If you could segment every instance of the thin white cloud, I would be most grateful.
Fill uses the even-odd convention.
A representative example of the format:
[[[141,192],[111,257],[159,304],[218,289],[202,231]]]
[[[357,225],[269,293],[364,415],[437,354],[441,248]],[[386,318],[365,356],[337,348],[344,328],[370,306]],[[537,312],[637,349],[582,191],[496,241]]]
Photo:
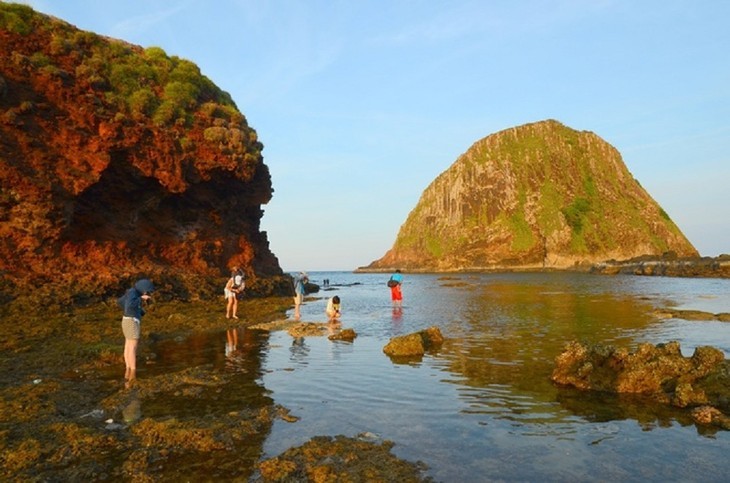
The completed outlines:
[[[116,23],[112,26],[110,34],[114,37],[123,39],[128,38],[136,38],[166,23],[172,18],[188,8],[191,3],[189,0],[184,2],[159,4],[154,2],[148,2],[147,5],[151,7],[157,5],[165,5],[167,8],[151,11],[142,15],[133,16]]]

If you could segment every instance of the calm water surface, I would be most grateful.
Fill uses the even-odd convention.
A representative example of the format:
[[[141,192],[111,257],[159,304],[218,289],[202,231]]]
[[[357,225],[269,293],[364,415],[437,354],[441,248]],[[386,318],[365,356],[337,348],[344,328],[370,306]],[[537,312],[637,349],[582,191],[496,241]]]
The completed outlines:
[[[384,274],[309,273],[315,284],[328,277],[332,286],[303,305],[302,321],[323,322],[327,296],[339,295],[343,303],[343,327],[351,327],[359,334],[354,343],[332,342],[325,338],[294,339],[283,331],[270,334],[261,367],[261,381],[275,402],[288,408],[301,419],[296,423],[276,422],[263,447],[268,458],[319,435],[355,435],[367,432],[395,442],[394,453],[403,459],[424,461],[430,468],[428,475],[439,481],[574,481],[597,480],[648,481],[729,481],[730,473],[726,460],[730,445],[730,433],[697,429],[682,412],[636,399],[597,395],[556,388],[549,381],[554,359],[568,341],[602,342],[632,348],[642,342],[679,341],[686,356],[698,345],[713,345],[730,355],[730,323],[654,319],[651,310],[664,307],[701,310],[715,313],[730,312],[730,280],[686,279],[571,274],[405,275],[403,312],[393,312]],[[437,325],[448,340],[438,353],[425,356],[421,361],[404,364],[393,363],[381,350],[390,337]]]

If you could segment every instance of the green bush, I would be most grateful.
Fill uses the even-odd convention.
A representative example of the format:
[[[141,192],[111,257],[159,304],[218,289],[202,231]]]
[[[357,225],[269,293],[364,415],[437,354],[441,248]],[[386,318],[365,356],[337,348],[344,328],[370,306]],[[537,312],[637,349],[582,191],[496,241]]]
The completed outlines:
[[[40,27],[52,32],[47,50],[28,56],[10,52],[12,60],[23,67],[31,66],[52,75],[66,75],[56,65],[65,65],[55,61],[58,57],[69,56],[77,63],[73,74],[78,82],[103,93],[108,108],[114,109],[126,117],[139,120],[145,117],[150,118],[158,125],[189,125],[197,109],[203,118],[225,120],[224,127],[247,127],[245,118],[237,109],[230,95],[220,89],[209,79],[201,74],[199,67],[191,61],[174,56],[168,56],[161,47],[150,47],[142,49],[122,41],[106,39],[92,32],[80,31],[65,22],[53,20],[41,23],[40,16],[29,6],[0,2],[0,28],[27,35]]]
[[[169,125],[179,114],[179,109],[172,102],[168,101],[163,101],[155,111],[153,115],[153,121],[156,125],[161,126]]]
[[[52,63],[50,59],[42,52],[36,52],[30,56],[30,62],[33,67],[38,68],[46,66]]]
[[[0,28],[22,35],[29,35],[33,30],[33,20],[35,13],[33,9],[26,5],[0,2]]]
[[[170,102],[180,109],[188,109],[194,107],[197,103],[196,101],[198,90],[194,85],[186,82],[178,81],[172,81],[165,86],[164,90],[163,99]]]
[[[209,142],[217,142],[221,143],[226,141],[228,134],[228,130],[223,127],[209,127],[204,130],[203,135],[205,140]]]
[[[58,34],[54,33],[49,44],[51,54],[56,55],[63,55],[67,53],[71,50],[71,44],[67,38]]]
[[[129,96],[133,93],[140,89],[140,73],[136,67],[125,63],[113,65],[109,76],[109,81],[112,87],[120,96],[125,97]]]
[[[134,92],[129,98],[129,110],[134,119],[140,119],[151,116],[154,112],[157,106],[158,102],[157,96],[148,88],[142,88]]]
[[[568,207],[564,207],[561,211],[565,217],[567,223],[575,233],[580,233],[583,227],[583,223],[585,216],[590,210],[590,202],[588,199],[578,197]]]

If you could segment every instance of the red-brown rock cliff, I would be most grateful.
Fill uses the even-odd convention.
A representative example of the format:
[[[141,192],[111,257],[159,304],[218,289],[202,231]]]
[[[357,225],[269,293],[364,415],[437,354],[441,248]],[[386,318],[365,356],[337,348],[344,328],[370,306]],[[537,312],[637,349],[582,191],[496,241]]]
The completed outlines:
[[[252,292],[269,293],[285,286],[278,260],[270,251],[265,233],[260,231],[261,206],[269,201],[273,193],[269,171],[261,156],[262,144],[228,95],[206,79],[192,62],[166,55],[161,49],[139,47],[79,30],[62,21],[38,14],[25,6],[0,4],[0,275],[0,290],[6,299],[29,287],[55,287],[47,294],[82,301],[114,294],[140,274],[153,278],[163,293],[182,298],[219,294],[221,279],[234,264],[245,268]]]

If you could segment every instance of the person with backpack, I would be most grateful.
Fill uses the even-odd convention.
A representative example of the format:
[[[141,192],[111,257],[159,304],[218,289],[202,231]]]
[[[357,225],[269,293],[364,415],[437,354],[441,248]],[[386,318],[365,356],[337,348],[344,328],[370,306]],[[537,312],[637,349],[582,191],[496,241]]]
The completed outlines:
[[[141,320],[145,312],[143,308],[143,301],[151,300],[151,294],[155,289],[153,283],[148,279],[139,279],[132,288],[128,289],[123,296],[119,298],[117,302],[123,311],[123,315],[121,323],[123,333],[125,337],[124,355],[125,367],[125,379],[129,385],[136,377],[136,355],[138,344],[141,334]]]

